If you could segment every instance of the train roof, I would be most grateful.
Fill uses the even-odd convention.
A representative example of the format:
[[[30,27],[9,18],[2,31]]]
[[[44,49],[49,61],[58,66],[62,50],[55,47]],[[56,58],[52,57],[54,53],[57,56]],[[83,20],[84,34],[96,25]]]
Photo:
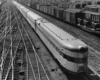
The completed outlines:
[[[88,5],[85,7],[92,8],[100,8],[100,5]]]
[[[95,5],[99,8],[100,8],[100,5]]]
[[[26,14],[30,14],[26,16],[31,16],[33,18],[31,19],[37,20],[42,19],[42,17],[31,11]]]
[[[62,48],[65,48],[72,51],[80,51],[81,47],[85,47],[83,48],[87,49],[87,45],[83,42],[81,40],[77,39],[68,33],[61,29],[55,25],[51,23],[47,22],[48,23],[43,23],[44,26],[42,26],[47,32],[53,36],[56,40],[57,41],[64,47]],[[42,24],[41,23],[41,25],[42,25]]]
[[[73,13],[80,12],[82,10],[78,9],[69,9],[65,10],[65,11]]]
[[[63,10],[65,9],[60,7],[54,6],[49,6],[58,10]]]
[[[100,13],[89,11],[83,11],[83,13],[86,13],[96,15],[100,15]]]
[[[85,7],[93,8],[97,8],[97,5],[88,5]]]

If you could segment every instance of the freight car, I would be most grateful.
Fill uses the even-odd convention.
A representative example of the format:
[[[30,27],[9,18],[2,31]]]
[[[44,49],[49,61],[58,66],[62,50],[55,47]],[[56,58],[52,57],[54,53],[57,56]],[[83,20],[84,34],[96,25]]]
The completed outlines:
[[[78,18],[79,24],[78,25],[82,28],[90,32],[100,34],[100,14],[95,12],[87,11],[82,12],[84,13],[83,17],[84,15],[84,19]]]
[[[14,1],[13,2],[14,4],[26,19],[30,24],[31,26],[38,35],[42,41],[43,41],[46,46],[51,52],[55,59],[57,59],[59,63],[63,66],[64,69],[68,70],[68,71],[76,74],[81,73],[82,73],[86,72],[87,68],[87,62],[88,52],[88,48],[86,44],[80,40],[75,38],[75,37],[72,36],[68,33],[59,28],[55,25],[51,23],[35,13],[29,10],[25,7]]]
[[[86,6],[85,7],[85,8],[87,11],[98,12],[98,10],[97,5],[88,5]]]
[[[85,9],[66,9],[66,10],[62,8],[59,8],[55,6],[48,6],[50,7],[42,5],[37,5],[35,9],[42,12],[50,15],[61,20],[72,24],[85,30],[92,33],[100,34],[100,13],[93,12],[89,11],[85,11]],[[47,10],[47,12],[44,11]],[[50,13],[51,10],[52,13]]]
[[[89,5],[85,6],[86,11],[88,11],[100,13],[100,5]]]

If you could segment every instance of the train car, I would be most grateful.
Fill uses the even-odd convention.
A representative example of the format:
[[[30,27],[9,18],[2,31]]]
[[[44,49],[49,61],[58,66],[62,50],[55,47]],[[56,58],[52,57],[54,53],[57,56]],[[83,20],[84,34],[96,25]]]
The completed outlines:
[[[65,21],[73,24],[77,24],[78,23],[77,18],[79,17],[83,18],[81,17],[84,17],[83,12],[82,14],[80,9],[68,9],[64,11],[63,17],[65,17],[64,20]]]
[[[27,14],[26,13],[30,12],[30,10],[26,8],[21,8],[20,10],[22,11],[19,11],[23,13],[21,14],[25,17],[27,17]]]
[[[50,13],[53,17],[54,13],[54,9],[55,8],[51,7],[51,13]]]
[[[53,8],[54,16],[55,17],[62,20],[63,19],[63,15],[64,9],[62,8],[57,7],[53,7],[54,9]]]
[[[86,47],[83,42],[82,44],[81,41],[73,37],[62,30],[51,23],[43,19],[44,20],[39,21],[38,20],[36,25],[35,27],[32,19],[31,21],[29,18],[32,18],[32,15],[28,15],[27,18],[29,21],[29,23],[33,23],[31,26],[33,26],[33,27],[39,36],[51,52],[53,55],[60,63],[64,68],[74,73],[80,73],[86,70],[87,61],[86,57],[87,59],[87,53]],[[82,45],[83,47],[84,45],[84,49],[81,48],[80,50],[78,47],[79,45],[78,44]],[[68,37],[71,41],[70,43],[69,39],[67,42]],[[74,47],[69,47],[72,46]],[[59,33],[60,31],[60,35]],[[83,66],[84,64],[84,68]],[[83,54],[80,54],[81,53]]]
[[[58,7],[66,9],[67,8],[68,8],[69,3],[66,3],[62,2],[64,3],[60,3],[59,2]]]
[[[87,5],[85,8],[87,11],[98,12],[98,10],[97,5]]]
[[[100,1],[99,2],[98,0],[97,5],[100,5]]]
[[[88,5],[84,8],[88,11],[90,11],[100,13],[100,5]]]
[[[58,15],[59,13],[59,19],[63,20],[64,9],[62,8],[60,8],[59,11]]]
[[[52,16],[56,17],[57,16],[56,13],[57,15],[56,9],[57,7],[56,6],[52,6],[53,10],[53,15]]]
[[[18,9],[19,10],[20,10],[20,6],[22,6],[16,2],[13,2]]]
[[[100,13],[100,5],[96,5],[98,9],[98,13]]]
[[[83,42],[81,40],[77,39],[66,32],[59,28],[55,25],[46,20],[40,16],[33,12],[29,12],[25,14],[27,14],[27,17],[25,17],[30,24],[34,30],[39,36],[42,41],[43,41],[46,46],[51,52],[52,54],[58,61],[63,67],[64,68],[67,70],[76,74],[85,72],[87,69],[87,61],[88,49],[87,45]],[[25,11],[21,10],[24,12],[21,12],[22,14],[27,11]]]
[[[97,34],[100,34],[100,14],[95,12],[91,12],[91,11],[83,11],[84,15],[85,15],[84,20],[82,19],[81,20],[83,20],[83,22],[84,24],[83,25],[81,23],[82,27],[84,29],[86,30],[93,33],[97,33]],[[85,25],[83,26],[83,25]]]

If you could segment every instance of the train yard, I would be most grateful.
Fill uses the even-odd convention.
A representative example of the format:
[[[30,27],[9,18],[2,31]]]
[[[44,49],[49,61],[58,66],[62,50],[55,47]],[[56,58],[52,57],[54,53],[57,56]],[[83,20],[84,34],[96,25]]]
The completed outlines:
[[[33,39],[35,39],[35,42],[36,44],[38,40],[38,44],[36,46],[36,50],[31,39],[29,35],[30,29],[27,33],[26,28],[24,28],[24,25],[27,24],[28,27],[29,25],[25,20],[24,18],[24,24],[23,26],[23,22],[20,19],[20,18],[22,15],[20,16],[13,8],[12,12],[10,8],[6,11],[4,11],[5,13],[1,15],[5,16],[1,18],[3,22],[5,20],[6,20],[5,22],[7,26],[7,30],[5,26],[3,26],[5,31],[2,31],[1,38],[4,44],[2,44],[1,48],[3,47],[2,51],[1,60],[1,74],[3,75],[0,75],[1,76],[1,80],[33,80],[51,80],[52,78],[50,74],[53,74],[52,75],[54,79],[55,80],[62,80],[61,77],[58,76],[61,75],[63,79],[65,77],[66,80],[66,76],[64,76],[59,68],[57,68],[57,64],[51,59],[53,58],[48,57],[48,54],[45,53],[49,51],[45,51],[44,49],[42,45],[41,46],[43,49],[43,50],[39,50],[41,49],[42,48],[38,48],[38,46],[41,42],[38,37],[36,39],[36,35],[37,34],[33,33],[33,29],[30,34],[34,34]],[[40,57],[41,55],[41,51],[43,51],[45,52],[42,52],[44,56],[47,56],[44,60],[47,60],[47,58],[49,62],[48,66],[48,70],[47,69],[45,65],[43,65],[48,63],[48,62],[43,63],[43,62]],[[51,73],[49,73],[49,71],[50,69]],[[38,54],[37,51],[39,49]]]
[[[46,19],[64,30],[65,31],[76,37],[80,39],[87,44],[89,49],[88,53],[88,68],[89,74],[87,75],[81,75],[81,76],[77,78],[72,74],[69,73],[62,69],[62,68],[59,64],[54,58],[51,54],[51,53],[46,47],[40,39],[39,37],[31,27],[30,25],[25,19],[22,15],[12,3],[8,2],[3,5],[3,9],[1,13],[0,14],[0,53],[1,51],[0,58],[0,80],[99,80],[100,78],[100,37],[96,36],[71,25],[66,23],[62,21],[52,17],[46,14],[40,12],[31,8],[27,7],[28,8]]]
[[[80,39],[86,43],[88,44],[89,49],[89,53],[88,58],[89,56],[88,60],[89,68],[90,68],[96,73],[93,75],[97,75],[100,76],[99,70],[100,72],[99,68],[100,70],[100,65],[97,64],[100,64],[99,62],[100,60],[100,53],[99,55],[100,51],[100,47],[99,49],[100,45],[99,43],[100,39],[98,36],[97,36],[93,34],[91,34],[78,28],[73,26],[69,24],[65,24],[67,23],[60,21],[62,20],[59,20],[47,15],[36,10],[30,9],[32,10],[38,14],[42,16],[46,19],[55,24],[59,27],[66,31],[67,32],[68,32],[74,36]]]

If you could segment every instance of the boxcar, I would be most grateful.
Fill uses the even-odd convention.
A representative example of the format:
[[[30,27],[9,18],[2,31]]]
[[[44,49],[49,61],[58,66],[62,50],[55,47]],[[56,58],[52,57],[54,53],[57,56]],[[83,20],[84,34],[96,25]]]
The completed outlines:
[[[54,6],[53,6],[54,10],[54,17],[58,18],[59,16],[58,11],[58,7]]]
[[[63,20],[64,9],[62,8],[58,8],[59,12],[58,15],[59,13],[59,19]]]
[[[46,6],[44,6],[44,13],[46,13]]]
[[[97,5],[98,9],[98,13],[100,13],[100,5]]]
[[[64,16],[62,17],[65,17],[64,20],[73,24],[77,24],[77,18],[79,17],[83,17],[83,13],[79,12],[82,10],[78,9],[68,9],[64,11]]]
[[[100,22],[100,14],[96,13],[93,14],[92,12],[91,16],[91,20],[98,23]]]
[[[54,13],[54,9],[55,8],[51,7],[51,14],[53,17]]]
[[[47,6],[48,10],[48,13],[50,16],[51,12],[51,6]]]
[[[47,13],[47,6],[45,4],[44,9],[44,13]]]
[[[85,11],[83,12],[85,15],[84,19],[85,18],[87,20],[91,20],[91,12],[89,11]]]
[[[59,8],[56,8],[56,18],[59,18]]]
[[[85,14],[84,22],[86,27],[89,28],[91,28],[91,32],[92,31],[96,33],[100,34],[100,14],[95,12],[87,11],[82,12]]]
[[[68,2],[67,4],[65,3],[60,3],[59,2],[58,7],[64,8],[68,8]]]
[[[85,7],[87,11],[99,12],[98,11],[98,9],[96,5],[88,5]]]
[[[85,13],[85,19],[88,20],[92,21],[93,22],[98,22],[96,23],[100,22],[100,13],[93,12],[89,11],[85,11],[82,13]]]
[[[70,22],[70,13],[68,12],[66,11],[68,10],[64,10],[63,15],[63,20],[69,22]]]

